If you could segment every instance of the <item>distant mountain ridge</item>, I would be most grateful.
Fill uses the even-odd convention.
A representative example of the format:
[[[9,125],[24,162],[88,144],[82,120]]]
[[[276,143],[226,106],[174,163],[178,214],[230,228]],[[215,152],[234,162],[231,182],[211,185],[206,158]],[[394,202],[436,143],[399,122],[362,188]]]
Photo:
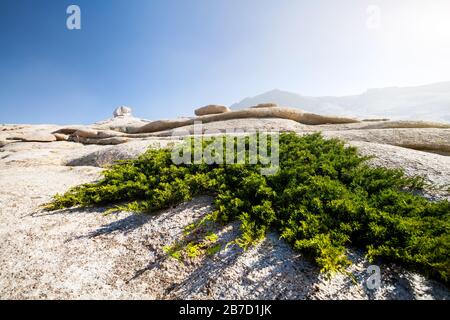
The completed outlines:
[[[253,97],[246,98],[239,102],[232,105],[231,109],[239,109],[252,106],[261,103],[267,103],[272,102],[282,106],[296,107],[306,111],[321,114],[329,114],[351,116],[362,118],[388,118],[392,119],[441,121],[450,122],[450,81],[420,86],[410,87],[391,87],[375,89],[370,89],[359,95],[335,97],[331,96],[316,97],[304,96],[294,93],[276,89]]]

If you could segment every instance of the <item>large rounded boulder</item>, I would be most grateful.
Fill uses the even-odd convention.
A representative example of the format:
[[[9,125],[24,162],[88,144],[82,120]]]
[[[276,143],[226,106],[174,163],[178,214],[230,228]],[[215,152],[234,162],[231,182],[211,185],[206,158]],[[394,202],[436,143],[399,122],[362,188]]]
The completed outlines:
[[[203,107],[202,107],[195,110],[195,115],[200,116],[215,114],[219,114],[229,112],[230,110],[228,107],[219,105],[208,105]]]

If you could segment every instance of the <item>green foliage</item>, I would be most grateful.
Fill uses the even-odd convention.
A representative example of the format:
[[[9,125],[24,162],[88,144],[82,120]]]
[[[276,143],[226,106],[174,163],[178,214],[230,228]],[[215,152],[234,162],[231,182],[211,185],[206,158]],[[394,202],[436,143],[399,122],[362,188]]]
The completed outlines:
[[[222,245],[218,243],[219,237],[218,235],[210,231],[212,227],[210,222],[212,222],[209,215],[195,223],[189,225],[185,228],[183,237],[170,246],[163,247],[163,250],[170,256],[178,260],[193,259],[205,255],[213,255],[220,251]]]
[[[407,177],[402,170],[369,167],[366,163],[367,158],[358,156],[355,148],[345,147],[342,141],[323,139],[318,133],[301,137],[294,134],[281,134],[279,144],[280,168],[276,174],[265,176],[260,173],[261,165],[240,164],[210,165],[203,163],[191,165],[174,165],[171,160],[171,150],[149,150],[136,160],[124,161],[105,171],[104,177],[98,182],[75,187],[63,195],[57,195],[46,209],[53,210],[77,206],[90,206],[118,204],[113,210],[127,210],[151,213],[191,199],[195,196],[205,194],[214,195],[215,210],[208,219],[225,223],[240,219],[242,234],[235,242],[244,248],[263,238],[269,230],[275,230],[292,246],[315,261],[324,272],[342,271],[349,263],[345,249],[350,246],[364,249],[371,260],[382,259],[399,263],[449,283],[450,278],[450,205],[448,201],[431,202],[411,191],[425,187],[421,177]],[[166,248],[169,254],[179,260],[182,256],[193,257],[205,252],[213,254],[221,249],[213,237],[199,241],[185,240],[183,245],[179,244]],[[186,238],[198,229],[205,221],[189,226],[185,231]],[[209,144],[204,141],[203,148]]]

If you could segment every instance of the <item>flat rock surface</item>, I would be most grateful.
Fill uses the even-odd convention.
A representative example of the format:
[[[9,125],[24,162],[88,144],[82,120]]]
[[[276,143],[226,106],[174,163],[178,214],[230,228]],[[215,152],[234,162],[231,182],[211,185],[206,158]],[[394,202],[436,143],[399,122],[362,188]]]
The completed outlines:
[[[69,166],[89,166],[104,167],[113,164],[119,160],[126,160],[135,158],[144,153],[149,148],[161,148],[166,147],[172,143],[170,140],[139,140],[135,141],[131,141],[127,143],[98,149],[92,152],[78,156],[74,156],[65,163]]]
[[[450,129],[443,129],[427,128],[425,129],[365,129],[351,130],[325,131],[323,132],[324,136],[338,138],[350,141],[364,141],[397,146],[401,146],[413,149],[434,151],[435,152],[441,152],[445,154],[450,153]]]
[[[308,130],[308,126],[304,125],[292,120],[272,118],[266,119],[249,118],[244,120],[240,119],[236,119],[205,123],[196,126],[192,125],[185,126],[164,132],[161,133],[166,136],[175,136],[198,133],[232,133],[242,131],[250,130],[273,131],[297,131]],[[197,132],[194,130],[201,130],[201,132]]]
[[[450,183],[450,157],[443,156],[436,154],[415,150],[407,149],[389,145],[360,141],[350,141],[349,144],[358,148],[359,153],[365,156],[375,156],[368,162],[374,165],[381,167],[394,168],[400,168],[404,169],[406,174],[411,176],[418,175],[425,177],[427,181],[436,185],[441,186]]]
[[[104,151],[115,157],[110,148],[130,148],[137,154],[153,141],[136,142],[136,145],[102,146],[60,141],[48,143],[33,143],[15,142],[0,149],[0,266],[0,299],[122,299],[129,298],[152,299],[205,298],[222,299],[450,299],[450,291],[443,285],[394,265],[381,265],[382,287],[375,291],[368,290],[365,284],[368,263],[360,251],[352,249],[349,253],[354,263],[348,270],[354,275],[356,282],[340,273],[329,280],[322,276],[314,265],[292,249],[275,234],[271,234],[261,243],[244,252],[232,245],[211,257],[204,257],[183,263],[166,256],[162,248],[181,238],[185,226],[199,219],[212,210],[210,197],[201,197],[151,216],[133,214],[125,212],[104,216],[104,208],[66,210],[48,213],[39,210],[39,206],[49,201],[54,194],[65,192],[69,187],[99,179],[102,170],[91,163],[73,167],[63,165],[69,160]],[[402,167],[409,173],[424,173],[430,181],[449,183],[449,157],[364,141],[352,142],[362,153],[375,155],[374,165]],[[216,232],[222,245],[238,236],[238,223],[218,227]],[[440,199],[446,195],[436,194]]]

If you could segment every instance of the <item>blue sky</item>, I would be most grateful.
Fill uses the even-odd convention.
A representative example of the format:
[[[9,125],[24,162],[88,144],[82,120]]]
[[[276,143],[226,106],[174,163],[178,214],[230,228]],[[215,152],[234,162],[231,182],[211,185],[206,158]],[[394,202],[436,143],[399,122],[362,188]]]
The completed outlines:
[[[131,106],[136,116],[153,119],[192,115],[194,108],[212,103],[229,105],[242,99],[276,88],[306,95],[343,95],[360,93],[371,87],[404,86],[450,80],[450,36],[449,1],[401,0],[314,0],[127,0],[53,0],[1,0],[0,8],[0,123],[89,123],[110,117],[114,108],[119,105]],[[81,30],[67,30],[66,25],[66,9],[71,3],[81,7]],[[372,28],[366,25],[373,12],[367,9],[374,5],[379,9],[380,25]]]

